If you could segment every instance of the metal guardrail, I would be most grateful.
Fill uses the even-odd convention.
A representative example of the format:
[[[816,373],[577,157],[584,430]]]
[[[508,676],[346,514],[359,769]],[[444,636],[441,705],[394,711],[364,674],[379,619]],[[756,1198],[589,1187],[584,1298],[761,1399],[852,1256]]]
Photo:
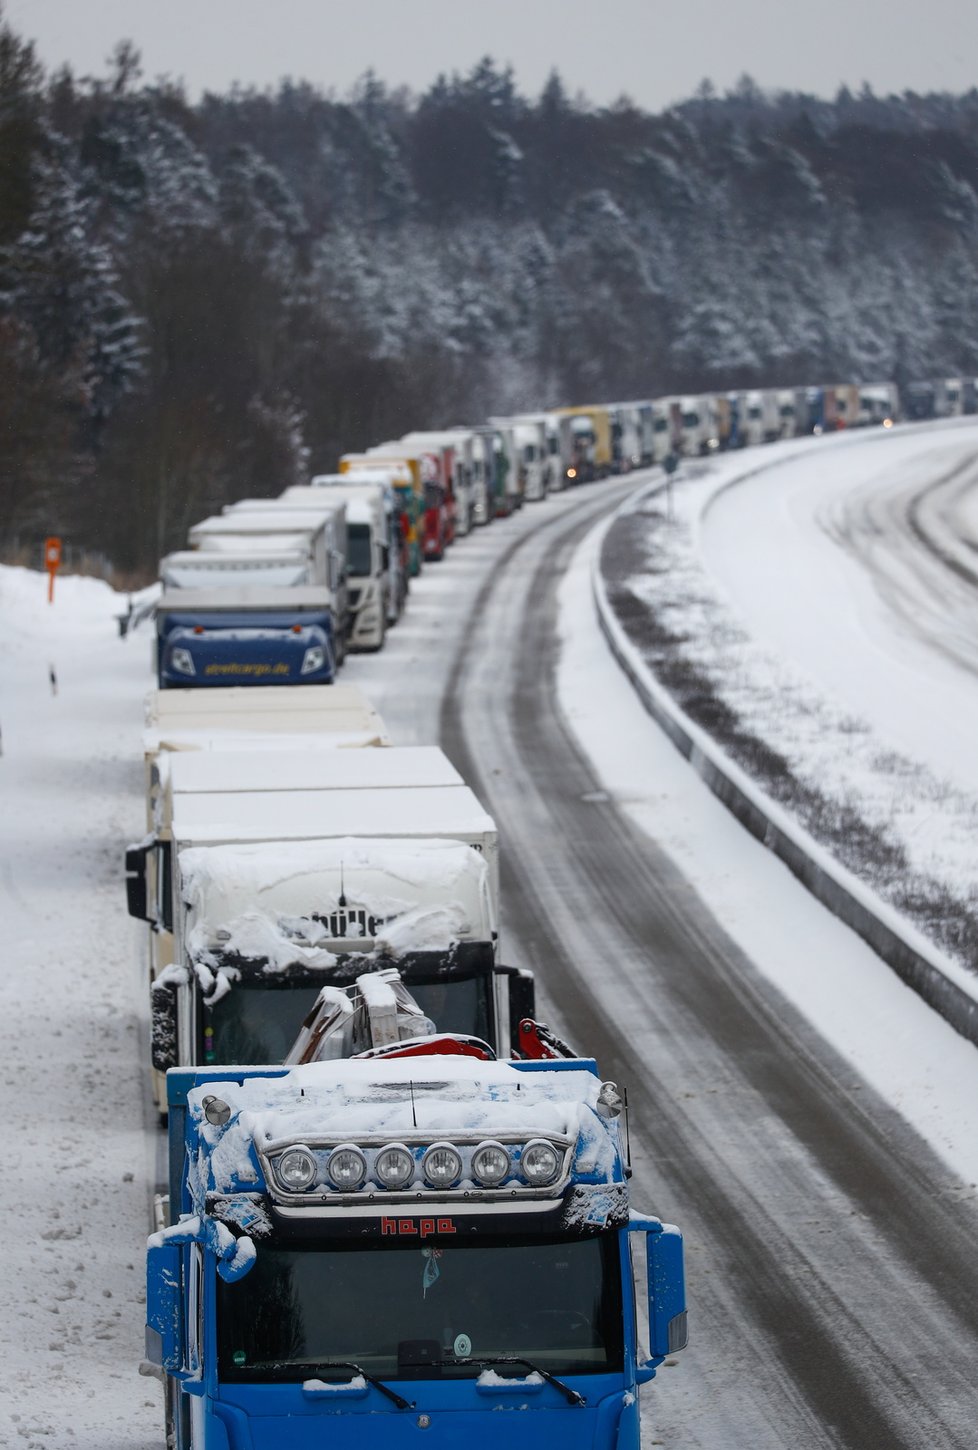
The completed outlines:
[[[603,541],[620,514],[667,485],[658,483],[629,499],[602,524],[592,575],[592,591],[600,627],[613,654],[645,708],[708,787],[750,833],[783,861],[797,878],[833,914],[855,931],[907,985],[970,1041],[978,1045],[978,980],[943,953],[839,863],[826,861],[825,852],[792,817],[768,797],[710,736],[691,720],[658,681],[627,634],[610,602],[601,565]],[[752,468],[732,483],[760,470]]]

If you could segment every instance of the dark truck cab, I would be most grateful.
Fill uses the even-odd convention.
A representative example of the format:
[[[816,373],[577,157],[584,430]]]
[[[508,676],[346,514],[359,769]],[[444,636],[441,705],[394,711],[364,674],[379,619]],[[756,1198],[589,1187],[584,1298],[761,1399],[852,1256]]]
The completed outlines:
[[[238,588],[182,589],[163,594],[156,608],[158,682],[161,688],[186,687],[216,687],[249,684],[274,685],[333,684],[337,667],[337,629],[331,592],[326,588],[304,585],[287,587],[243,586]]]

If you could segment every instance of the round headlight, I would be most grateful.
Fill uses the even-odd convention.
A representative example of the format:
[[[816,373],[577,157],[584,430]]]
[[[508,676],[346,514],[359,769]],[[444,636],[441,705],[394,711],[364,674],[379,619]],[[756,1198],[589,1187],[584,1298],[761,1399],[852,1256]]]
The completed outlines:
[[[431,1186],[437,1188],[450,1187],[461,1177],[462,1165],[460,1154],[451,1144],[434,1144],[425,1154],[422,1161],[423,1176]]]
[[[377,1178],[387,1189],[399,1189],[410,1183],[414,1175],[414,1158],[408,1149],[400,1144],[393,1144],[384,1148],[377,1156],[374,1170]]]
[[[503,1146],[495,1142],[488,1142],[480,1145],[475,1151],[472,1158],[472,1170],[474,1178],[484,1186],[493,1187],[502,1182],[509,1174],[511,1170],[510,1155]]]
[[[334,1150],[327,1163],[327,1173],[334,1186],[341,1190],[356,1190],[362,1183],[366,1174],[366,1163],[363,1155],[358,1148],[348,1145],[342,1145]]]
[[[551,1183],[557,1175],[561,1158],[552,1144],[543,1140],[534,1140],[524,1147],[521,1157],[520,1167],[523,1176],[531,1186],[541,1186]]]
[[[314,1183],[317,1175],[317,1161],[308,1149],[300,1147],[290,1149],[283,1153],[276,1166],[276,1176],[283,1187],[290,1191],[299,1192],[306,1190]]]

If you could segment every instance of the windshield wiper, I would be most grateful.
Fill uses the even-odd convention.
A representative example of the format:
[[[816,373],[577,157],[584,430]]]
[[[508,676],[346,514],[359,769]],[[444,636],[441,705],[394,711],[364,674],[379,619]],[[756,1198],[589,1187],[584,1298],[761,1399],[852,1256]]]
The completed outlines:
[[[522,1357],[503,1356],[499,1357],[471,1356],[457,1359],[427,1361],[426,1363],[435,1367],[454,1367],[464,1364],[487,1365],[506,1365],[521,1366],[536,1374],[559,1390],[567,1399],[569,1403],[575,1406],[586,1406],[587,1402],[585,1397],[545,1369]]]
[[[338,1361],[334,1362],[316,1362],[317,1370],[347,1369],[353,1371],[392,1401],[400,1409],[415,1409],[416,1402],[407,1400],[380,1380],[366,1372],[363,1368],[354,1362]]]

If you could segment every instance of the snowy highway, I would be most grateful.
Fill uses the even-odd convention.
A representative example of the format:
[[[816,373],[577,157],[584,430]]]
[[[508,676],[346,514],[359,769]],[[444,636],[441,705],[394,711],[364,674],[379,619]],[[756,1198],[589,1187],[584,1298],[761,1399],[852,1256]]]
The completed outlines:
[[[589,596],[595,525],[644,481],[638,477],[557,495],[463,541],[412,590],[408,612],[380,655],[351,657],[345,677],[366,690],[398,743],[441,743],[498,821],[502,843],[504,960],[536,970],[542,1017],[629,1087],[636,1203],[682,1225],[686,1238],[692,1344],[643,1392],[645,1443],[681,1450],[911,1450],[973,1447],[976,1414],[978,1053],[931,1012],[724,812],[644,713],[604,645]],[[66,579],[61,625],[71,650],[29,596],[20,570],[2,572],[0,601],[20,640],[5,640],[3,873],[0,911],[9,957],[2,995],[5,1117],[18,1171],[3,1182],[5,1223],[23,1226],[23,1183],[38,1183],[28,1147],[39,1144],[49,1168],[36,1223],[15,1230],[1,1331],[8,1377],[0,1392],[0,1444],[138,1450],[162,1442],[156,1385],[134,1375],[141,1350],[140,1269],[155,1146],[141,1057],[144,986],[123,904],[121,849],[141,831],[139,728],[148,641],[115,641],[107,599]],[[736,489],[712,510],[705,546],[711,555],[736,503]],[[928,480],[948,471],[925,438],[919,461]],[[866,459],[868,478],[889,438],[849,451]],[[49,696],[45,668],[59,648],[60,697]],[[972,518],[966,496],[934,506]]]

